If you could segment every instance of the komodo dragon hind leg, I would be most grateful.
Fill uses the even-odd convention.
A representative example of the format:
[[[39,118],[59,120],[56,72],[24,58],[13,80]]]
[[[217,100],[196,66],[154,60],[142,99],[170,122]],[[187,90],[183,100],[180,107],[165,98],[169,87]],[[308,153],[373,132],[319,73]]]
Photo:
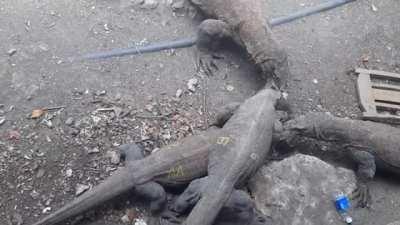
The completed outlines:
[[[219,70],[214,60],[222,57],[214,52],[220,47],[222,41],[228,39],[232,37],[232,33],[229,26],[225,22],[218,20],[211,19],[207,19],[200,24],[198,28],[197,39],[198,37],[197,45],[197,49],[195,57],[197,70],[202,70],[206,75],[211,76],[215,70]]]
[[[146,200],[150,201],[150,212],[155,213],[161,212],[165,205],[167,200],[165,191],[163,187],[159,184],[155,182],[149,182],[144,184],[136,186],[134,190],[135,195],[139,196]],[[142,149],[138,145],[134,144],[126,144],[119,147],[121,153],[121,157],[125,159],[125,161],[133,161],[143,159],[144,155]]]
[[[352,149],[350,152],[353,160],[357,163],[358,167],[357,172],[357,176],[358,180],[357,184],[357,188],[353,194],[352,199],[358,199],[358,206],[363,207],[369,207],[371,203],[371,195],[369,190],[368,183],[374,176],[376,171],[375,157],[370,153],[365,151],[355,150]]]

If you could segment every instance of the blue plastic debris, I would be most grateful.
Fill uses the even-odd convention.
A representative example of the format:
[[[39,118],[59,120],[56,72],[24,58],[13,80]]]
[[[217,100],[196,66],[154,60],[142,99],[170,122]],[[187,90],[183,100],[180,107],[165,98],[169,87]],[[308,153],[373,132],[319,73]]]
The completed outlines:
[[[335,197],[335,199],[334,203],[337,210],[347,224],[351,224],[353,221],[352,217],[348,215],[348,210],[349,210],[351,206],[349,198],[345,195],[344,194],[340,194]]]

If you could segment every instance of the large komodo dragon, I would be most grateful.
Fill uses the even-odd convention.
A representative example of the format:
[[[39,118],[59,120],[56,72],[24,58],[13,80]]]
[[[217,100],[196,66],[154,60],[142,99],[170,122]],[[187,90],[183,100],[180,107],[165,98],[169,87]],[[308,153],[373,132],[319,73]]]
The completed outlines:
[[[256,95],[248,100],[239,108],[228,122],[224,126],[216,138],[210,150],[208,164],[208,175],[206,179],[202,179],[201,185],[194,185],[201,188],[191,190],[193,198],[190,198],[191,205],[195,205],[184,223],[187,225],[211,225],[215,220],[220,210],[228,199],[235,188],[239,188],[244,185],[247,179],[261,166],[269,152],[271,143],[274,126],[275,111],[272,103],[280,97],[279,93],[272,90],[265,89]]]
[[[231,39],[246,51],[251,59],[258,67],[261,71],[261,75],[268,80],[273,79],[278,86],[284,87],[290,72],[286,52],[279,45],[273,37],[272,31],[266,18],[267,13],[266,11],[265,0],[190,0],[193,4],[203,12],[208,19],[203,21],[199,26],[197,46],[201,52],[206,53],[210,50],[215,50],[224,39]],[[211,73],[210,60],[203,60],[203,56],[208,54],[201,54],[199,58],[199,62],[206,72]]]
[[[141,160],[129,160],[131,157],[127,154],[127,161],[125,167],[118,170],[111,176],[98,186],[80,196],[70,203],[33,225],[51,225],[56,224],[86,211],[100,204],[136,187],[137,191],[142,191],[146,192],[146,187],[140,187],[153,180],[164,185],[177,185],[188,184],[193,180],[206,175],[209,162],[209,152],[217,149],[212,146],[219,146],[226,141],[225,137],[229,137],[230,144],[226,142],[228,147],[233,143],[242,143],[251,150],[243,149],[246,154],[240,155],[238,150],[237,157],[242,158],[237,161],[248,162],[241,167],[236,166],[232,168],[232,171],[227,171],[228,168],[220,168],[222,173],[242,174],[244,178],[257,168],[255,167],[262,162],[265,154],[269,148],[270,136],[272,136],[272,126],[274,123],[275,104],[279,97],[278,92],[268,89],[263,89],[254,96],[245,101],[228,121],[223,128],[209,128],[208,130],[197,135],[188,137],[177,143],[169,146]],[[145,193],[153,200],[152,205],[152,209],[159,209],[163,201],[163,194],[158,194],[161,187],[149,187],[156,192],[152,193]],[[247,153],[255,152],[249,159]],[[217,167],[212,171],[216,173]]]
[[[400,174],[400,129],[384,124],[367,121],[353,120],[334,117],[323,113],[309,113],[289,121],[284,124],[284,129],[281,138],[289,144],[294,145],[296,141],[295,137],[299,137],[303,136],[334,143],[342,146],[346,153],[348,153],[358,166],[357,174],[359,179],[358,186],[358,194],[360,198],[360,206],[365,207],[371,202],[370,194],[368,190],[367,181],[373,178],[376,172],[376,168]]]

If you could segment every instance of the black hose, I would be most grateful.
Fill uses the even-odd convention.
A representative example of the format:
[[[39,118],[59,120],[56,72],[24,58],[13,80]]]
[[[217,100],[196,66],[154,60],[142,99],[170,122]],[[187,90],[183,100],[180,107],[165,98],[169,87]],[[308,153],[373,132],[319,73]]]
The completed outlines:
[[[329,1],[321,4],[314,7],[311,7],[294,13],[287,16],[278,17],[271,20],[270,23],[271,26],[278,26],[282,24],[288,23],[298,19],[312,15],[318,13],[332,9],[351,2],[355,1],[357,0],[331,0]]]
[[[78,58],[72,58],[71,61],[77,60],[90,59],[101,59],[113,57],[120,57],[128,55],[136,55],[145,53],[158,52],[163,50],[183,48],[190,47],[196,44],[197,38],[194,37],[190,38],[186,38],[173,41],[167,41],[159,43],[151,44],[147,46],[134,47],[122,49],[116,49],[109,51],[87,54],[82,56]],[[284,16],[272,19],[270,22],[271,27],[278,26],[286,23],[318,13],[329,10],[348,3],[352,2],[357,0],[330,0],[328,2],[296,12],[287,16]]]

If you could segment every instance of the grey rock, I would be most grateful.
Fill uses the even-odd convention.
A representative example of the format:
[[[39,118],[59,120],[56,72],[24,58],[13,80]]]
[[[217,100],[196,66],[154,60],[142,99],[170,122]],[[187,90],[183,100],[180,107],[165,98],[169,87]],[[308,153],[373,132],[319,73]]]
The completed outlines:
[[[0,126],[4,124],[6,120],[6,118],[1,116],[0,117]]]
[[[250,190],[254,196],[257,208],[266,215],[272,218],[273,224],[280,225],[288,224],[295,225],[301,224],[314,225],[332,225],[343,224],[343,222],[333,205],[333,197],[340,192],[349,195],[356,189],[356,178],[354,172],[350,170],[342,168],[337,168],[315,157],[298,154],[277,162],[273,162],[267,166],[262,167],[250,181],[249,186]]]
[[[157,7],[159,3],[157,0],[144,0],[141,6],[141,8],[146,9],[153,9],[157,8]]]
[[[173,1],[171,6],[173,10],[178,10],[184,8],[184,5],[185,1],[183,0],[175,0]]]
[[[69,126],[71,126],[73,124],[74,120],[74,118],[70,117],[66,120],[65,124]]]
[[[78,196],[84,193],[85,191],[89,190],[90,186],[82,184],[77,184],[76,189],[76,196]]]

